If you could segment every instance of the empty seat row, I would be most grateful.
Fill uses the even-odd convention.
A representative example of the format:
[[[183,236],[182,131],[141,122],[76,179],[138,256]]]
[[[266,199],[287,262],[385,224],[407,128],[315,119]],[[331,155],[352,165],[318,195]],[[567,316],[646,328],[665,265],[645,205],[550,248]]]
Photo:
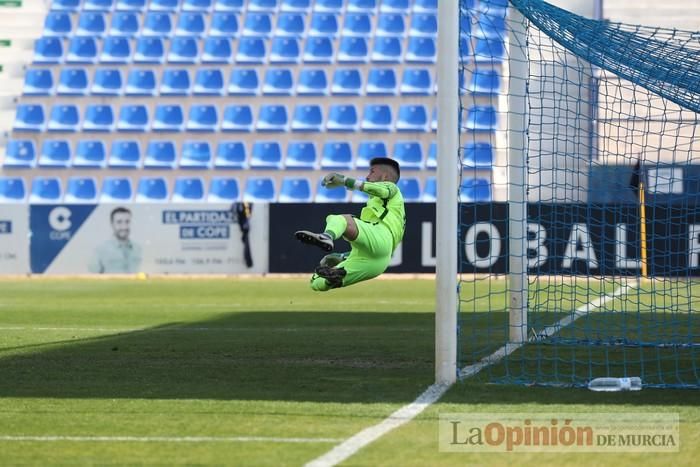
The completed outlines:
[[[279,184],[279,188],[272,177],[248,176],[242,191],[237,178],[223,177],[212,177],[208,184],[200,177],[176,177],[172,184],[164,177],[141,176],[134,182],[128,177],[104,177],[98,190],[98,180],[92,177],[73,176],[68,178],[64,187],[60,178],[38,176],[31,179],[31,186],[28,191],[23,178],[0,176],[0,203],[17,202],[44,203],[139,202],[230,202],[242,200],[260,202],[364,202],[368,196],[361,192],[349,192],[343,188],[329,189],[324,187],[319,178],[314,184],[308,177],[284,177]],[[419,179],[412,177],[404,177],[397,183],[406,202],[434,202],[436,198],[436,178],[428,178],[423,188]],[[480,178],[466,178],[460,187],[460,201],[465,202],[486,202],[491,200],[491,189],[489,180]]]
[[[281,169],[296,170],[319,169],[338,170],[367,169],[373,157],[391,157],[398,161],[404,170],[436,169],[437,163],[437,147],[435,141],[426,148],[418,141],[408,140],[394,142],[391,153],[383,141],[361,141],[354,152],[352,143],[345,141],[330,141],[320,144],[310,141],[290,141],[285,148],[277,141],[255,141],[249,150],[244,142],[232,140],[220,141],[215,147],[205,140],[190,140],[183,142],[179,151],[171,140],[152,140],[145,147],[143,153],[139,142],[132,140],[119,140],[112,142],[108,152],[105,143],[99,140],[80,140],[74,146],[68,140],[50,139],[43,141],[39,153],[31,140],[12,140],[8,143],[3,165],[4,169],[21,169],[37,167],[52,168],[97,168],[194,169]],[[493,147],[488,142],[468,142],[462,150],[464,167],[491,168],[494,161]]]
[[[81,36],[156,36],[160,37],[179,36],[216,36],[235,37],[240,35],[265,37],[280,36],[300,37],[307,36],[386,36],[420,36],[437,37],[437,19],[435,14],[416,14],[409,18],[399,14],[380,14],[376,20],[376,28],[372,18],[366,14],[347,14],[342,16],[332,13],[313,13],[308,20],[305,14],[293,13],[282,13],[277,16],[265,13],[247,13],[244,18],[234,12],[216,12],[212,14],[194,12],[183,12],[178,15],[162,12],[148,12],[143,15],[137,12],[121,11],[113,13],[108,20],[106,13],[87,11],[76,17],[67,12],[50,12],[45,19],[43,35],[60,37]],[[488,17],[475,29],[489,33],[501,23]],[[465,23],[461,33],[466,34],[470,29],[470,23]]]
[[[88,95],[103,96],[131,95],[136,96],[173,95],[181,96],[198,95],[301,95],[433,95],[436,88],[431,70],[427,68],[405,67],[399,80],[393,68],[372,68],[366,71],[357,68],[337,67],[329,78],[325,70],[318,68],[302,68],[297,75],[293,69],[273,67],[265,70],[262,79],[255,68],[234,68],[227,77],[227,70],[216,68],[199,68],[193,73],[184,68],[166,68],[157,74],[153,69],[130,69],[125,79],[119,68],[98,68],[91,70],[81,67],[63,67],[56,78],[51,68],[31,68],[26,71],[23,94],[35,96],[84,96]],[[499,71],[491,69],[477,70],[468,78],[469,82],[460,84],[463,91],[479,94],[497,94],[500,87]]]

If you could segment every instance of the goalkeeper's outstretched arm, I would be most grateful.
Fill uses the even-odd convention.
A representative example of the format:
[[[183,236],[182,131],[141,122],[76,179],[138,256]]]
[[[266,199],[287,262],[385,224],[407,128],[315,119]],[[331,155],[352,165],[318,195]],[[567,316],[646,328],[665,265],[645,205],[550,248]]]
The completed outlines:
[[[343,186],[351,190],[362,191],[370,195],[385,199],[391,198],[395,194],[398,189],[395,184],[382,182],[369,182],[345,176],[341,174],[334,173],[325,176],[323,180],[323,185],[329,188]]]

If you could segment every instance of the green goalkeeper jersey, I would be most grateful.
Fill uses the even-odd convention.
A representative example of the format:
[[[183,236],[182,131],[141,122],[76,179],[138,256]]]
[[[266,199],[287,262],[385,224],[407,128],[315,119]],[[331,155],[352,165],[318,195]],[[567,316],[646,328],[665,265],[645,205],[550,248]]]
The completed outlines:
[[[366,205],[361,211],[360,220],[372,223],[381,223],[388,227],[393,239],[393,251],[402,240],[405,229],[405,216],[404,201],[401,192],[395,183],[389,182],[369,182],[365,181],[362,190],[369,195],[369,199]]]

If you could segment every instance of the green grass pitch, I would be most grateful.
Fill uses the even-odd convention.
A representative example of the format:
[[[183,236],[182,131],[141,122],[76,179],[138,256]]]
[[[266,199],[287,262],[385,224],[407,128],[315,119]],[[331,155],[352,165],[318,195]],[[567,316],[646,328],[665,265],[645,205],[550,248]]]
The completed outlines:
[[[32,279],[0,281],[0,464],[136,464],[303,465],[364,428],[376,424],[398,408],[413,401],[433,380],[434,328],[434,282],[427,280],[377,280],[325,294],[312,293],[305,279],[117,280]],[[694,464],[700,452],[700,392],[691,390],[644,390],[638,393],[600,394],[578,389],[494,385],[474,379],[458,383],[439,401],[414,420],[383,437],[345,461],[347,465],[373,466],[492,465],[627,465]],[[440,453],[437,444],[437,421],[440,413],[471,412],[678,412],[681,420],[681,451],[676,454],[504,454]]]

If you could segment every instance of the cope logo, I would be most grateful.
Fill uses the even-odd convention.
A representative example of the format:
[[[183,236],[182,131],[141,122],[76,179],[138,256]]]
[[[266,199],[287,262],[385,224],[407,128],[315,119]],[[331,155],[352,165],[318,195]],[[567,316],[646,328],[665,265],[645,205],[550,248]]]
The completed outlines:
[[[66,240],[70,239],[71,235],[70,229],[72,225],[70,218],[72,213],[67,207],[60,206],[55,208],[50,211],[48,218],[49,225],[52,229],[49,234],[50,240]]]

